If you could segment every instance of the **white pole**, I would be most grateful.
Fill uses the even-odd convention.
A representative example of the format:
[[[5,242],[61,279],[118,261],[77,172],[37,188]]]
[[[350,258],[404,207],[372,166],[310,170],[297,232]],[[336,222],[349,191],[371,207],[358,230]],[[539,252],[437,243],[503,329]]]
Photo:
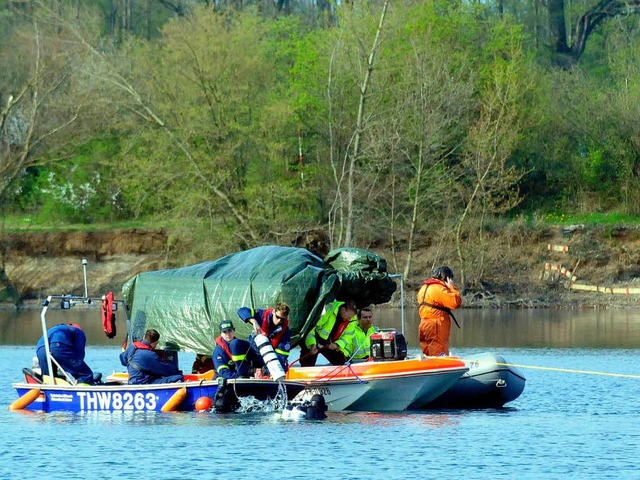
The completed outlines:
[[[48,369],[49,373],[49,378],[51,379],[51,383],[55,385],[53,367],[51,359],[50,345],[49,344],[47,328],[45,315],[52,297],[48,296],[44,303],[42,312],[41,313],[41,320],[43,335],[45,349]],[[46,383],[44,378],[43,374],[43,382]]]
[[[400,280],[400,290],[401,296],[400,300],[401,304],[401,333],[404,335],[405,316],[404,311],[404,288],[403,275],[401,274],[392,274],[388,276],[391,278],[399,278]]]
[[[82,262],[84,274],[84,299],[88,298],[88,294],[87,275],[87,260],[82,258]]]
[[[53,356],[50,356],[51,360],[53,360],[60,371],[64,374],[68,381],[71,385],[75,385],[77,384],[77,380],[67,373],[64,369],[59,363]],[[55,384],[55,380],[54,378],[54,382]]]
[[[401,317],[402,333],[404,336],[405,324],[405,316],[404,305],[405,307],[404,300],[404,286],[403,277],[404,276],[400,275],[401,297]]]

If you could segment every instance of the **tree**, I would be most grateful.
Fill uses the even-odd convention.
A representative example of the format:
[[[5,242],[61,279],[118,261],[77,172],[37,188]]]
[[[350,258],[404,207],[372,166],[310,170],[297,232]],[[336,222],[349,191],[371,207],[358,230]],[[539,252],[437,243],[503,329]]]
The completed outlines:
[[[329,55],[329,64],[325,66],[328,71],[326,94],[329,136],[330,160],[336,186],[335,195],[329,213],[330,228],[332,243],[349,246],[354,241],[356,218],[356,180],[366,131],[369,127],[368,118],[371,114],[367,112],[369,102],[375,97],[371,90],[371,85],[375,62],[383,31],[389,3],[385,1],[380,10],[373,14],[363,5],[346,5],[342,11],[343,18],[336,30],[329,35],[333,38],[332,50]],[[347,113],[346,110],[355,102],[356,111]],[[342,144],[336,135],[345,136],[346,144]],[[364,47],[372,35],[371,47]],[[374,28],[371,21],[377,19]],[[338,119],[350,119],[344,121]]]
[[[459,183],[464,207],[457,222],[455,234],[456,249],[461,273],[461,284],[465,284],[465,267],[469,265],[463,251],[463,227],[472,213],[476,213],[477,217],[480,221],[479,236],[473,236],[474,250],[480,254],[477,270],[476,278],[481,278],[484,266],[483,222],[487,215],[509,211],[519,203],[520,199],[517,184],[525,173],[509,162],[517,145],[523,128],[527,121],[527,95],[532,87],[526,61],[521,52],[518,36],[513,33],[504,47],[494,52],[494,61],[487,73],[484,87],[480,92],[479,114],[475,122],[468,131],[467,140],[460,166],[463,181]],[[502,25],[498,25],[498,32]]]
[[[607,20],[619,16],[640,13],[640,0],[601,0],[582,14],[576,24],[572,36],[572,42],[568,44],[566,23],[568,18],[565,6],[565,0],[548,0],[547,5],[552,47],[556,55],[556,60],[563,65],[569,65],[578,61],[585,50],[588,39],[595,30]]]
[[[252,141],[250,134],[253,110],[250,100],[257,101],[272,74],[267,63],[263,63],[259,46],[262,31],[256,17],[249,14],[239,15],[232,19],[203,9],[167,27],[158,47],[136,43],[128,50],[130,57],[120,62],[86,41],[81,31],[73,24],[66,25],[92,57],[91,75],[106,87],[102,93],[123,115],[126,110],[135,115],[129,118],[126,128],[143,127],[131,141],[130,173],[143,181],[138,184],[145,196],[155,187],[165,193],[153,197],[156,201],[163,197],[166,202],[188,202],[181,214],[199,215],[206,208],[212,213],[229,214],[242,228],[242,236],[256,242],[259,238],[235,194],[234,178],[242,169],[243,157]],[[175,76],[167,82],[166,72]],[[220,203],[210,203],[214,198]],[[123,69],[128,65],[129,74]]]
[[[19,23],[1,50],[4,56],[2,60],[3,70],[0,91],[5,92],[0,109],[0,198],[4,197],[9,187],[27,168],[56,160],[56,153],[90,131],[93,124],[89,119],[90,102],[86,94],[78,86],[83,73],[81,66],[84,60],[83,54],[69,39],[64,32],[60,33],[54,26],[38,17],[37,10],[29,23]]]

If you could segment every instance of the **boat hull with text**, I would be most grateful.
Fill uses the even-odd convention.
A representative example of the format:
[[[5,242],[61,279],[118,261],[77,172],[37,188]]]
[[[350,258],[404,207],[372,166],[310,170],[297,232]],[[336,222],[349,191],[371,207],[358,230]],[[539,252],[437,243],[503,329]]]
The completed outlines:
[[[30,402],[18,409],[47,412],[62,411],[80,412],[97,411],[119,412],[148,411],[194,411],[197,400],[202,397],[208,397],[213,401],[219,385],[218,380],[201,378],[197,375],[186,375],[186,382],[139,385],[129,385],[121,381],[112,381],[102,385],[71,385],[60,379],[56,379],[56,385],[40,382],[37,375],[27,370],[25,374],[25,382],[12,384],[21,399],[37,389],[38,393]],[[226,381],[228,387],[232,388],[238,397],[253,397],[258,400],[263,401],[275,398],[279,391],[279,383],[268,379],[236,379]],[[288,399],[292,399],[305,388],[304,384],[293,382],[284,382]]]

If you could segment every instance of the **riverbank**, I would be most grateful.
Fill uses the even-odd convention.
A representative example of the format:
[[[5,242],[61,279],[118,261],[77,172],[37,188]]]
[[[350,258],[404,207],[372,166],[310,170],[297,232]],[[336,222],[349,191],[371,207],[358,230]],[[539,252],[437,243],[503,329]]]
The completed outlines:
[[[483,270],[475,282],[467,282],[464,291],[464,306],[474,308],[634,308],[640,306],[640,229],[626,226],[591,228],[578,225],[570,227],[506,228],[485,239],[487,247],[482,250]],[[82,259],[87,259],[87,287],[89,292],[120,292],[123,284],[139,272],[180,266],[180,262],[168,255],[168,233],[161,229],[126,229],[110,231],[41,233],[29,232],[4,234],[4,278],[0,277],[0,304],[7,306],[38,304],[48,294],[83,294],[85,286]],[[457,262],[452,253],[443,256],[439,245],[425,241],[414,254],[412,273],[405,280],[405,304],[410,305],[422,280],[430,275],[434,259],[452,265],[457,271]],[[387,259],[390,271],[400,270],[393,267],[403,263],[384,248],[369,248]],[[297,244],[323,257],[326,252],[315,252],[316,244],[309,240],[309,244]],[[572,289],[579,285],[595,291],[576,291]],[[398,306],[399,292],[391,303]]]

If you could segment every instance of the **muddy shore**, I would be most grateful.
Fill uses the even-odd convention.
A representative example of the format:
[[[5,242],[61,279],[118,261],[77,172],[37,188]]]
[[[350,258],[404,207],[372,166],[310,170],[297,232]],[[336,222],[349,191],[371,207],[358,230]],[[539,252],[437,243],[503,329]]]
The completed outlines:
[[[640,308],[640,229],[621,226],[595,229],[577,226],[571,229],[565,227],[538,229],[527,232],[501,232],[491,242],[492,250],[485,253],[490,266],[478,281],[464,289],[464,306],[471,308]],[[141,272],[179,266],[167,256],[167,232],[161,229],[128,229],[112,231],[48,233],[22,232],[3,235],[4,268],[0,272],[0,303],[4,308],[27,307],[38,304],[48,294],[83,294],[85,286],[82,260],[87,259],[86,273],[89,293],[119,292],[126,281]],[[437,256],[426,242],[415,254],[413,274],[405,282],[405,302],[408,307],[414,300],[414,292],[429,274],[433,260]],[[391,271],[393,263],[385,250],[370,249],[386,258]],[[577,285],[594,291],[575,291]],[[398,294],[391,302],[398,306]],[[455,266],[455,258],[450,258],[450,264]]]

